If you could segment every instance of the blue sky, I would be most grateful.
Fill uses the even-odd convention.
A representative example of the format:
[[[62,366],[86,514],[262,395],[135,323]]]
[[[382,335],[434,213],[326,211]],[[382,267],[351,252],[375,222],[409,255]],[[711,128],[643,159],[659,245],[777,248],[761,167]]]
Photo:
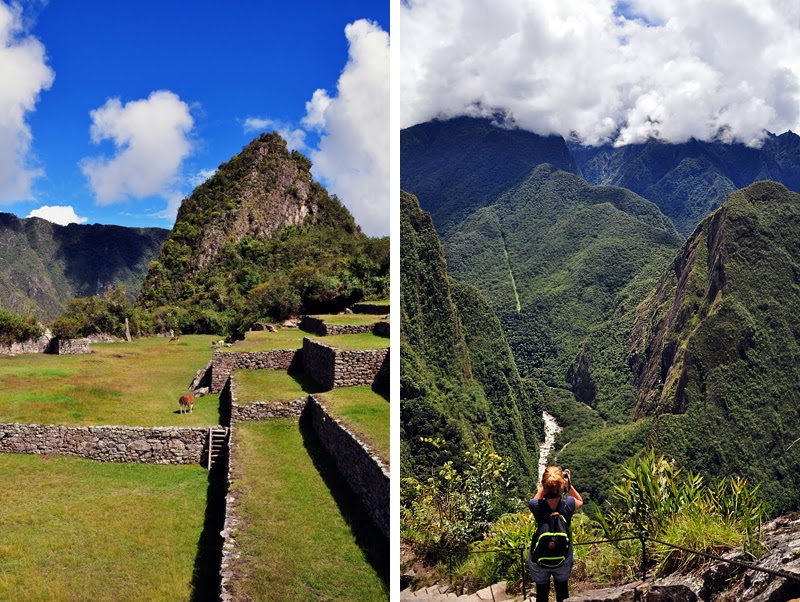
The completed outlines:
[[[0,0],[0,87],[19,91],[4,99],[0,93],[0,136],[8,141],[0,151],[0,209],[23,217],[43,206],[68,206],[87,223],[171,227],[179,199],[190,193],[196,183],[237,152],[263,129],[278,129],[315,162],[314,175],[340,196],[369,235],[388,235],[388,96],[388,0],[289,3],[251,1],[222,4],[203,1],[118,3],[92,0],[9,3]],[[357,126],[362,114],[372,130],[385,121],[385,146]],[[386,197],[376,201],[381,177],[385,182]],[[385,89],[385,108],[373,109]]]

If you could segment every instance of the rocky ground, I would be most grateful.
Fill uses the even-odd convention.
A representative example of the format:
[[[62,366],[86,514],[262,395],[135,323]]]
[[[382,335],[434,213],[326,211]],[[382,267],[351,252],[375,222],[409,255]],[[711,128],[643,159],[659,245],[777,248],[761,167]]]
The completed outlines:
[[[797,579],[785,578],[750,569],[745,569],[720,561],[715,561],[701,570],[688,574],[673,574],[664,578],[647,580],[611,587],[586,589],[573,595],[570,599],[579,602],[695,602],[800,602],[800,512],[769,521],[762,529],[762,540],[765,551],[752,565],[796,575]],[[445,585],[440,584],[414,591],[408,588],[401,592],[401,600],[427,601],[450,600],[477,602],[484,600],[515,602],[532,601],[535,597],[524,598],[506,592],[505,582],[473,593],[459,593]],[[741,552],[734,551],[724,556],[728,559],[750,562]]]

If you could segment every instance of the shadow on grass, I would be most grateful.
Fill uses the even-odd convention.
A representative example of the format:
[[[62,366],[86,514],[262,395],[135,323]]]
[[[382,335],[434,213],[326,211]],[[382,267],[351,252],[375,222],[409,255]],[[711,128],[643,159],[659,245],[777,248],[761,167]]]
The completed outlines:
[[[193,573],[191,602],[219,602],[220,571],[223,540],[220,533],[224,527],[225,500],[227,480],[227,461],[217,461],[209,473],[205,509],[205,514],[203,530],[198,541]]]
[[[301,415],[299,424],[304,446],[314,465],[331,493],[343,517],[350,528],[356,542],[363,552],[368,562],[383,581],[388,591],[390,571],[390,548],[388,539],[366,518],[368,514],[358,498],[347,485],[337,468],[333,459],[322,446],[313,430],[308,416],[305,412]]]
[[[292,370],[287,373],[288,375],[297,382],[305,393],[310,394],[320,393],[327,390],[318,384],[310,377],[304,373],[296,370]]]

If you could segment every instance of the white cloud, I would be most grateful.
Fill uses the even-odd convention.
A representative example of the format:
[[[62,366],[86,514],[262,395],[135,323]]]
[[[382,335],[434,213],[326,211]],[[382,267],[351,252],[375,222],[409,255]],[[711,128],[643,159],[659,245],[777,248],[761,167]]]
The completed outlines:
[[[123,105],[119,98],[110,98],[104,105],[90,112],[92,120],[90,132],[92,142],[98,144],[104,140],[111,140],[117,149],[110,159],[103,156],[88,158],[81,161],[81,168],[89,183],[98,204],[105,205],[131,199],[139,199],[154,195],[170,198],[175,196],[183,161],[193,151],[189,136],[194,125],[189,106],[171,91],[153,91],[148,98],[129,102]]]
[[[72,206],[49,206],[45,205],[37,209],[31,211],[26,217],[38,217],[59,225],[66,225],[71,223],[82,224],[88,222],[87,218],[78,216]]]
[[[43,175],[43,170],[30,167],[30,154],[32,135],[25,116],[33,110],[41,91],[49,89],[54,79],[54,71],[46,64],[45,49],[40,41],[24,32],[20,10],[17,5],[8,6],[0,0],[0,203],[9,203],[30,198],[32,181]]]
[[[747,0],[629,0],[623,4],[612,0],[532,0],[526,3],[515,0],[410,0],[401,4],[399,24],[402,42],[400,51],[401,127],[440,117],[505,113],[523,128],[542,133],[577,134],[585,141],[593,144],[615,140],[620,144],[641,141],[652,135],[675,142],[694,137],[707,140],[715,137],[758,145],[766,129],[778,133],[791,129],[800,130],[800,6],[781,0],[754,2]]]
[[[188,178],[188,183],[194,188],[202,184],[217,173],[217,169],[202,169],[196,173]]]
[[[289,149],[297,150],[301,151],[306,148],[305,140],[306,132],[301,129],[295,128],[289,124],[281,121],[266,118],[252,117],[247,117],[244,122],[244,129],[245,133],[259,133],[267,131],[274,131],[280,134],[286,142]]]
[[[338,80],[336,96],[331,97],[325,90],[317,90],[306,106],[307,114],[303,121],[304,125],[322,131],[318,148],[310,152],[314,175],[325,180],[330,191],[338,195],[365,232],[372,235],[387,235],[389,227],[389,36],[378,25],[366,20],[359,20],[345,27],[345,34],[349,43],[349,59]]]

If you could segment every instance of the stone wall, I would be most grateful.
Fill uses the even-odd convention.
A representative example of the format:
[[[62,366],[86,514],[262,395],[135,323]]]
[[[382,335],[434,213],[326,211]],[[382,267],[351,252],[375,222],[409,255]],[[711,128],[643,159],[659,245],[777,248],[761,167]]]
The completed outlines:
[[[374,335],[389,338],[390,336],[390,323],[385,321],[379,321],[374,324],[372,331]]]
[[[329,454],[333,457],[339,471],[349,486],[361,501],[369,517],[388,540],[390,531],[390,474],[388,468],[369,446],[359,441],[357,437],[338,421],[330,416],[321,402],[310,395],[305,411],[318,438]]]
[[[373,324],[367,324],[357,325],[335,324],[326,323],[322,319],[312,316],[304,316],[300,324],[300,328],[305,331],[320,336],[348,334],[358,334],[367,333],[373,331]]]
[[[86,354],[94,353],[89,346],[90,340],[85,338],[79,339],[69,339],[56,338],[52,342],[50,353],[61,355]]]
[[[362,385],[373,385],[383,365],[387,364],[387,380],[388,378],[388,349],[349,351],[335,349],[315,340],[305,337],[303,344],[303,352],[302,361],[303,371],[322,387],[328,389],[339,387]]]
[[[230,422],[256,420],[266,420],[274,418],[294,416],[300,416],[307,402],[307,396],[294,400],[278,402],[258,401],[244,405],[238,404],[237,384],[234,378],[230,377],[222,393],[223,401],[230,405]]]
[[[106,426],[72,427],[53,425],[6,423],[0,425],[0,452],[63,455],[74,456],[98,461],[165,464],[193,464],[201,462],[207,445],[208,429],[204,427],[140,427]]]
[[[0,355],[13,355],[29,353],[45,353],[48,351],[50,344],[50,339],[43,336],[38,339],[12,343],[7,345],[0,345]]]
[[[220,352],[214,352],[212,357],[211,392],[220,392],[234,369],[271,369],[288,370],[295,367],[295,362],[299,362],[300,350],[275,350],[273,351],[251,352],[234,352],[230,351]]]
[[[224,526],[220,534],[223,540],[220,570],[220,582],[219,597],[221,602],[228,602],[235,600],[228,584],[233,574],[231,565],[240,555],[236,538],[239,522],[238,508],[239,504],[238,498],[240,490],[236,489],[232,490],[230,486],[239,476],[235,467],[239,467],[238,458],[238,448],[234,440],[235,430],[232,426],[229,431],[229,459],[227,473]]]

